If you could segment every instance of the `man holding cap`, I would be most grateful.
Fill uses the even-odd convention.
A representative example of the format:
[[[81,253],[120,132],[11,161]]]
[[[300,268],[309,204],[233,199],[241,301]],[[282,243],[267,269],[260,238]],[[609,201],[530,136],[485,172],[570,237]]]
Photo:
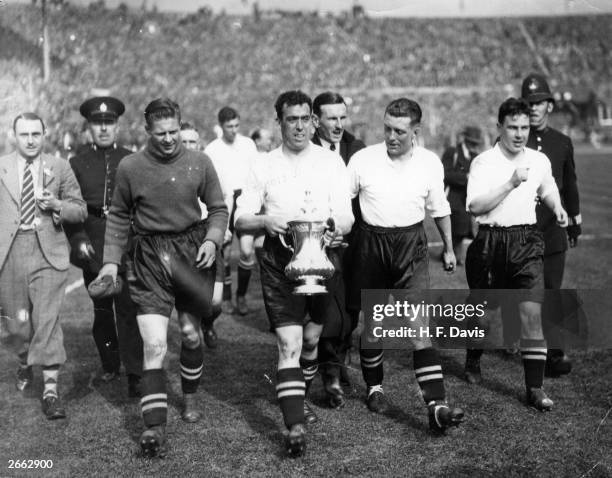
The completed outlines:
[[[569,224],[566,229],[558,225],[552,212],[540,202],[536,208],[538,228],[543,232],[545,245],[544,254],[544,289],[560,289],[562,285],[568,239],[570,247],[575,247],[581,231],[581,217],[572,141],[569,137],[548,125],[549,117],[554,107],[554,99],[545,77],[536,73],[531,73],[522,82],[521,95],[530,105],[530,132],[526,146],[543,153],[548,157],[551,163],[553,175],[561,196],[562,203],[567,212]],[[562,318],[560,295],[549,293],[543,306],[543,319],[544,331],[549,343],[554,346],[548,350],[546,369],[547,376],[555,376],[570,373],[572,363],[561,348],[561,339],[556,326]]]
[[[87,119],[87,125],[93,141],[86,149],[82,149],[70,162],[87,205],[88,216],[84,224],[66,230],[72,246],[71,261],[82,270],[86,287],[95,279],[102,265],[106,221],[115,186],[115,175],[120,161],[132,152],[117,145],[118,119],[125,111],[124,103],[114,97],[102,96],[88,99],[80,107],[80,113]],[[100,380],[108,382],[118,377],[122,360],[128,377],[128,396],[133,397],[139,396],[139,384],[142,367],[142,342],[136,320],[136,308],[129,296],[128,285],[125,275],[127,256],[124,256],[120,270],[123,279],[120,293],[113,297],[93,298],[94,312],[93,335],[102,363],[103,373]]]

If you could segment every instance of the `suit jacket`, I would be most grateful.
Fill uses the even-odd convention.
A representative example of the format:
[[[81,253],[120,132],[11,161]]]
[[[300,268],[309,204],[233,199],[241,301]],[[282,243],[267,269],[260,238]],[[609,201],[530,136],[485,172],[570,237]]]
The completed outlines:
[[[347,165],[352,155],[361,149],[365,148],[365,144],[347,131],[344,131],[340,143],[340,154]],[[321,141],[319,136],[316,131],[312,138],[312,142],[317,145],[321,146]]]
[[[43,186],[61,200],[61,210],[59,214],[48,211],[43,211],[36,206],[36,216],[37,220],[36,233],[43,254],[52,267],[58,270],[67,270],[69,266],[69,249],[67,240],[62,227],[63,223],[78,223],[84,221],[87,214],[86,206],[81,196],[80,189],[72,170],[66,160],[45,154],[41,154],[40,169],[36,189],[43,189]],[[13,152],[0,158],[0,270],[3,266],[19,227],[21,194],[19,186],[18,167],[18,152]]]

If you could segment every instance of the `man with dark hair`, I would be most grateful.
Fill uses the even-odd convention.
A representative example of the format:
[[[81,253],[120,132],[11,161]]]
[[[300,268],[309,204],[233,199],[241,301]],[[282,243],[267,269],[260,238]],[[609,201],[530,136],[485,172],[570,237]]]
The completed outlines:
[[[125,111],[124,103],[115,98],[106,96],[90,98],[80,106],[80,112],[86,119],[93,142],[71,159],[70,164],[79,183],[83,197],[87,205],[88,216],[84,224],[65,228],[71,244],[71,261],[82,270],[86,288],[95,279],[102,265],[102,261],[107,214],[110,209],[117,168],[121,160],[132,152],[117,145],[118,119]],[[95,343],[101,359],[103,372],[101,380],[106,383],[119,376],[121,360],[124,365],[128,378],[128,395],[132,397],[139,396],[139,385],[142,368],[142,342],[136,320],[136,307],[130,298],[126,276],[126,265],[129,260],[126,254],[122,259],[120,270],[123,286],[119,294],[113,297],[93,299],[94,312],[93,333]]]
[[[450,220],[450,208],[444,192],[442,163],[436,154],[416,144],[421,127],[421,107],[414,101],[404,97],[391,102],[386,108],[383,122],[385,141],[357,152],[348,164],[350,194],[359,199],[361,215],[353,238],[355,250],[353,261],[354,286],[357,292],[366,289],[403,289],[412,303],[420,302],[419,291],[430,288],[427,239],[423,225],[426,209],[433,218],[444,244],[443,261],[446,270],[453,272],[456,262],[452,247]],[[427,335],[413,339],[414,350],[413,359],[415,376],[428,409],[429,425],[432,432],[441,433],[449,427],[459,425],[463,418],[463,410],[448,406],[439,356]],[[372,412],[381,413],[389,408],[382,388],[383,376],[383,349],[380,341],[372,341],[364,334],[361,339],[360,350],[362,373],[367,386],[367,406]]]
[[[350,258],[354,252],[349,233],[345,239],[349,246],[341,255],[343,283],[335,290],[337,302],[346,305],[346,310],[342,308],[334,308],[327,317],[319,343],[319,367],[329,405],[333,408],[342,408],[345,403],[344,393],[340,385],[340,377],[349,382],[344,365],[347,352],[351,346],[351,334],[358,324],[359,310],[359,301],[354,299],[351,294],[346,294],[344,282],[349,282],[352,278]],[[315,129],[312,142],[336,153],[347,164],[354,153],[365,148],[365,144],[345,130],[347,119],[347,105],[341,94],[328,91],[320,94],[313,100],[313,118]],[[358,201],[353,200],[353,211],[356,218],[359,216]]]
[[[282,245],[278,236],[287,233],[289,221],[305,217],[301,209],[308,209],[310,220],[322,220],[334,225],[325,234],[325,241],[331,248],[341,244],[341,236],[349,231],[353,222],[345,167],[340,157],[310,142],[312,124],[311,99],[300,90],[281,93],[275,104],[283,144],[254,163],[247,182],[247,188],[239,199],[236,214],[236,230],[251,233],[264,230],[266,237],[260,258],[261,280],[266,311],[277,338],[279,356],[276,391],[287,430],[287,449],[291,455],[301,455],[306,447],[304,421],[311,423],[317,420],[304,398],[317,371],[317,343],[327,314],[334,302],[334,288],[338,286],[339,272],[327,282],[328,294],[305,296],[292,294],[296,283],[285,276],[284,270],[291,258],[291,252]],[[330,253],[330,259],[337,262],[337,257]]]
[[[541,303],[543,299],[543,261],[544,243],[542,234],[536,226],[535,199],[540,196],[542,202],[553,211],[556,223],[565,227],[568,216],[563,208],[548,158],[543,154],[526,147],[530,126],[530,107],[524,99],[509,98],[500,105],[498,116],[499,143],[473,160],[469,174],[466,204],[468,209],[475,217],[479,225],[478,235],[467,250],[466,275],[472,293],[471,300],[480,303],[487,301],[490,306],[497,305],[483,289],[522,289],[516,300],[521,323],[521,351],[524,367],[527,403],[541,411],[552,410],[553,402],[542,389],[547,351],[541,323]],[[480,372],[479,361],[482,349],[468,349],[466,359],[466,372]]]
[[[165,97],[151,102],[145,110],[146,131],[150,138],[144,150],[123,159],[118,168],[114,193],[105,235],[104,263],[98,278],[108,275],[114,280],[126,246],[131,221],[133,221],[133,257],[136,280],[130,284],[130,294],[137,307],[137,319],[144,345],[141,407],[146,428],[140,438],[140,446],[146,456],[164,455],[166,450],[167,393],[162,365],[167,349],[167,331],[169,318],[174,307],[178,312],[182,340],[180,353],[181,383],[184,398],[183,421],[194,422],[201,418],[195,397],[203,368],[203,354],[199,331],[200,317],[209,313],[215,275],[214,263],[216,252],[221,246],[227,224],[228,214],[214,166],[206,155],[185,148],[180,139],[180,110],[176,103]],[[208,215],[206,221],[201,221],[202,212],[197,199],[207,205]]]
[[[218,121],[222,131],[222,136],[211,142],[204,151],[212,160],[226,193],[232,195],[231,201],[229,229],[233,233],[233,219],[235,212],[236,199],[241,194],[251,162],[257,151],[255,145],[251,139],[239,134],[240,122],[240,117],[237,111],[227,106],[221,109],[218,114]],[[238,269],[238,281],[236,297],[236,307],[240,315],[245,315],[249,312],[246,300],[246,294],[252,271],[255,265],[254,244],[254,237],[250,234],[238,234],[240,254]],[[224,272],[225,282],[223,296],[223,310],[227,313],[234,313],[234,308],[232,302],[232,282],[230,260],[232,240],[230,236],[223,249],[225,273]]]
[[[58,393],[59,367],[67,360],[59,318],[69,266],[69,247],[61,225],[83,222],[87,213],[77,182],[67,161],[43,153],[45,129],[42,119],[34,113],[22,113],[14,119],[13,126],[17,151],[0,158],[0,306],[3,315],[0,329],[6,333],[20,361],[16,381],[16,389],[23,392],[33,381],[32,365],[42,365],[43,382],[42,409],[48,419],[61,419],[67,416]]]
[[[536,207],[537,225],[544,235],[544,287],[548,290],[558,290],[562,286],[566,254],[569,238],[569,247],[575,247],[581,234],[581,224],[580,205],[572,143],[570,138],[549,126],[549,116],[554,107],[554,98],[544,77],[533,72],[522,81],[522,97],[530,104],[530,132],[527,142],[528,147],[544,153],[550,161],[553,175],[560,194],[562,203],[568,214],[568,225],[566,230],[558,225],[553,215],[547,207],[541,203]],[[557,330],[563,316],[560,293],[549,292],[542,311],[545,328],[544,332],[548,341],[554,344],[554,348],[548,349],[546,368],[547,376],[557,376],[569,373],[571,369],[571,362],[561,347],[562,337]]]

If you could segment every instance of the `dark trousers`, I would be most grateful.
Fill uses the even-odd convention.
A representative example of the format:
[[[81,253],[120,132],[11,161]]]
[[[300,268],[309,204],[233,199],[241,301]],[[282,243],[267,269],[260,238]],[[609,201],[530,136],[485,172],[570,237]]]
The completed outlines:
[[[93,336],[100,356],[104,372],[118,372],[122,361],[127,374],[142,375],[143,345],[136,318],[136,307],[130,297],[128,289],[128,281],[123,277],[123,287],[119,295],[115,297],[93,300],[94,310]],[[98,275],[88,271],[82,271],[86,288]]]

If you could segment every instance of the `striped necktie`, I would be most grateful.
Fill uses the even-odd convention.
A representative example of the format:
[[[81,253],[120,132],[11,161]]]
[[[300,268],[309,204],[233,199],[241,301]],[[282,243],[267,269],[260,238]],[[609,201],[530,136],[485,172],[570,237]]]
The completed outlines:
[[[26,225],[31,225],[34,223],[35,215],[35,206],[36,202],[34,192],[34,185],[33,176],[30,167],[33,161],[27,161],[23,177],[23,183],[21,195],[21,224]]]

